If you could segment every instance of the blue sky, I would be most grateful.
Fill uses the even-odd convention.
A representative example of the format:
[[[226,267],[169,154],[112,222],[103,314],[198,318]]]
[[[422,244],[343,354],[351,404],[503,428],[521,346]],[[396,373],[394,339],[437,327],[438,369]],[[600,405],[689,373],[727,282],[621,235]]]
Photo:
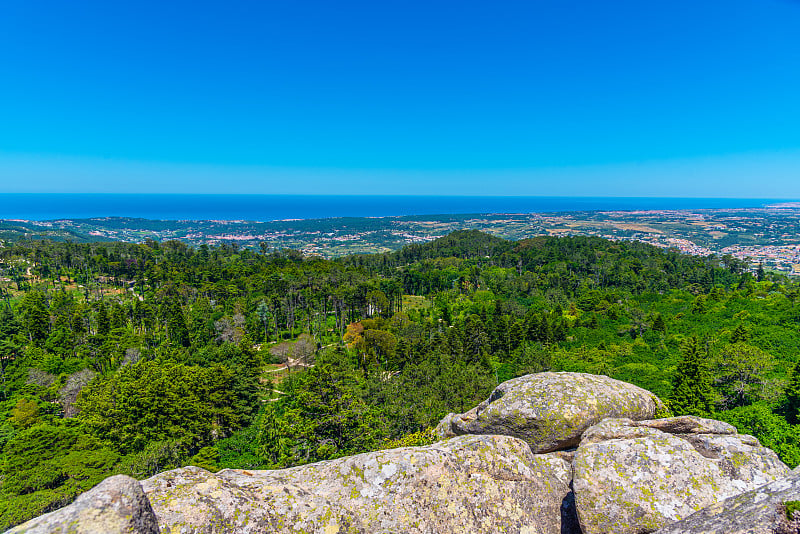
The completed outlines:
[[[395,1],[125,2],[4,0],[0,10],[0,192],[123,192],[545,195],[672,196],[800,198],[800,2],[785,0],[672,1],[668,2],[536,0],[523,2]]]

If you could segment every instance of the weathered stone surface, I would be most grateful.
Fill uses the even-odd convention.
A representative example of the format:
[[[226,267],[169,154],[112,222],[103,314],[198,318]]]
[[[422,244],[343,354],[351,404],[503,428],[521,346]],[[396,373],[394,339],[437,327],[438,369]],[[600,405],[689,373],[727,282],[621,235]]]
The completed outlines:
[[[457,416],[453,413],[448,413],[437,425],[434,429],[434,434],[443,440],[451,438],[456,436],[452,428],[452,418]]]
[[[688,439],[694,439],[695,435],[707,434],[720,435],[736,435],[737,439],[748,443],[754,446],[760,446],[757,440],[751,436],[737,434],[736,428],[725,422],[693,416],[681,416],[661,419],[633,421],[629,418],[606,419],[586,430],[581,438],[581,445],[615,439],[627,439],[636,437],[657,436],[663,433],[676,434]]]
[[[50,533],[73,534],[108,534],[119,533],[142,534],[159,534],[157,519],[139,482],[127,476],[117,475],[108,478],[91,490],[81,495],[71,505],[41,516],[9,530],[6,534],[41,534]]]
[[[724,424],[696,418],[695,424],[689,424],[685,418],[672,418],[663,420],[635,422],[629,419],[608,419],[587,430],[575,456],[573,485],[580,524],[584,534],[611,533],[618,534],[652,532],[721,500],[771,482],[788,474],[789,470],[771,450],[763,447],[751,436],[732,434]],[[722,430],[724,434],[704,434],[697,432],[700,428]],[[653,426],[687,432],[678,434],[665,433]]]
[[[693,416],[686,415],[682,416],[659,419],[638,421],[638,426],[644,426],[657,429],[667,433],[676,434],[736,434],[738,430],[732,425],[721,421]]]
[[[488,399],[475,408],[463,414],[450,416],[450,429],[455,435],[472,434],[496,434],[513,436],[525,440],[535,453],[548,452],[577,446],[583,431],[607,417],[627,417],[633,419],[651,419],[663,404],[655,395],[634,385],[618,381],[605,376],[565,372],[547,372],[524,376],[504,382],[497,387]],[[440,429],[441,435],[447,435],[447,429]]]
[[[787,534],[800,532],[800,521],[789,521],[783,504],[788,501],[800,501],[800,473],[793,472],[786,478],[780,479],[769,484],[714,504],[682,520],[657,531],[657,534]]]
[[[601,443],[607,441],[621,439],[629,439],[649,437],[659,437],[664,433],[656,429],[638,425],[633,420],[626,418],[621,418],[617,419],[607,418],[586,430],[583,434],[581,440],[580,445],[584,447],[594,443]]]
[[[412,447],[381,451],[277,471],[257,471],[227,470],[213,474],[198,468],[184,468],[160,474],[143,482],[164,533],[225,532],[242,533],[259,532],[390,533],[506,532],[560,534],[578,531],[569,487],[570,465],[554,455],[533,455],[525,442],[508,436],[463,436],[425,447]]]

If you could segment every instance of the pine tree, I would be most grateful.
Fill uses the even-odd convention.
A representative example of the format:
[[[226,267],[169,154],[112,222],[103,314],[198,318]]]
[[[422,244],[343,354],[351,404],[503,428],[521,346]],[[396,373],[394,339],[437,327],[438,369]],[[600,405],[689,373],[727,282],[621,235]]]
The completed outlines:
[[[29,340],[36,344],[42,342],[47,338],[50,327],[50,319],[46,301],[45,295],[37,291],[30,291],[24,296],[21,303],[22,314],[25,328],[28,334]]]
[[[111,330],[119,329],[126,327],[127,319],[125,311],[119,303],[113,303],[110,307],[108,311],[108,316]]]
[[[794,424],[800,423],[800,360],[795,366],[792,373],[790,382],[785,391],[787,400],[786,409],[786,418],[789,423]]]
[[[677,371],[673,379],[673,390],[669,400],[672,412],[676,415],[687,415],[710,416],[713,412],[714,391],[712,385],[710,373],[707,364],[707,351],[701,350],[699,341],[694,336],[685,343],[683,350],[683,356],[677,367]]]
[[[744,325],[739,324],[734,331],[731,336],[731,343],[737,343],[746,342],[749,337],[747,330],[742,326]]]
[[[111,328],[110,322],[105,304],[102,300],[100,300],[96,311],[97,333],[99,335],[107,335]]]
[[[656,314],[653,320],[652,327],[651,327],[653,331],[662,332],[662,333],[666,332],[666,326],[663,318],[660,313],[656,313]]]
[[[693,302],[692,307],[691,314],[702,314],[706,313],[707,309],[707,304],[705,295],[698,295]]]
[[[11,309],[11,308],[7,301],[6,303],[0,303],[0,339],[6,340],[10,340],[16,336],[21,330],[21,326],[18,318]]]
[[[190,337],[186,321],[181,308],[178,303],[171,299],[165,302],[164,316],[166,328],[170,341],[180,346],[188,347],[190,344]]]
[[[530,310],[526,315],[525,319],[526,333],[526,340],[541,341],[540,335],[541,333],[541,320],[540,315]]]

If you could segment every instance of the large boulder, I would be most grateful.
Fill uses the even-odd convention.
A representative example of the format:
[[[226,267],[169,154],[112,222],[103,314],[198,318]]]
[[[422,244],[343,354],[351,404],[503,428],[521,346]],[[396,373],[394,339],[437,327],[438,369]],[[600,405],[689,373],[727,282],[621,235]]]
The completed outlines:
[[[584,534],[638,534],[657,530],[719,501],[766,484],[787,475],[790,469],[778,459],[774,452],[762,446],[751,436],[737,434],[735,428],[722,422],[692,417],[682,417],[636,422],[629,419],[607,419],[586,431],[573,461],[573,485],[579,520]]]
[[[657,534],[795,534],[800,531],[800,516],[788,516],[786,503],[800,501],[800,473],[792,472],[789,476],[745,493],[732,497],[708,507],[682,520],[657,531]]]
[[[142,483],[156,512],[162,533],[193,533],[219,531],[239,533],[264,532],[385,533],[402,532],[409,533],[492,532],[558,534],[578,532],[574,506],[569,488],[570,468],[568,463],[553,455],[533,455],[525,442],[508,436],[463,436],[429,446],[401,448],[370,453],[276,471],[225,470],[216,474],[190,467],[159,474]]]
[[[442,437],[467,434],[496,434],[513,436],[525,440],[535,453],[549,452],[577,446],[584,431],[605,418],[652,419],[663,405],[655,395],[639,387],[604,376],[566,372],[547,372],[523,376],[501,383],[487,399],[475,408],[461,415],[448,415],[437,428],[437,433]]]
[[[78,497],[72,504],[50,513],[38,517],[9,530],[6,534],[45,534],[49,533],[78,534],[158,534],[159,530],[156,516],[139,482],[132,478],[122,475],[116,475],[108,478],[92,489]]]

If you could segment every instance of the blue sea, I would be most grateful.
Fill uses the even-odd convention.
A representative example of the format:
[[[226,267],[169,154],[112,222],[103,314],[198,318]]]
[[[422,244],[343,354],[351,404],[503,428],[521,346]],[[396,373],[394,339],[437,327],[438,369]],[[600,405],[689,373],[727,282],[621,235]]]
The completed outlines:
[[[234,220],[267,221],[289,219],[310,219],[340,217],[376,217],[410,215],[485,213],[539,213],[598,210],[666,210],[716,208],[756,208],[788,200],[760,199],[593,197],[457,196],[355,196],[289,195],[213,195],[171,194],[0,194],[0,219],[51,220],[55,219],[105,217],[130,217],[163,220]]]

